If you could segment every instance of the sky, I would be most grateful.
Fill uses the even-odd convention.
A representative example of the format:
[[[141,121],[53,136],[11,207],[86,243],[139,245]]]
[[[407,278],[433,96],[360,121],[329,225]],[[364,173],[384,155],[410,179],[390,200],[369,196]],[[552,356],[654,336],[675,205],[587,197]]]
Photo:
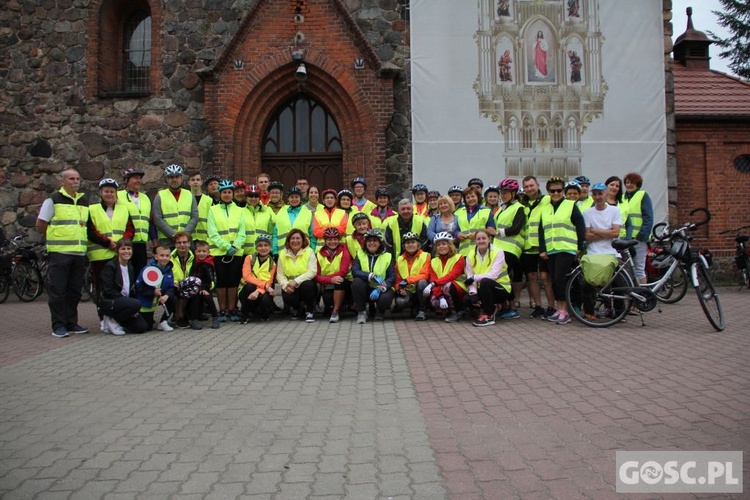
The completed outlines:
[[[695,29],[705,32],[711,31],[721,37],[727,37],[730,33],[725,29],[717,24],[717,17],[712,11],[716,10],[718,11],[723,10],[719,0],[673,0],[672,12],[673,16],[672,22],[673,26],[673,41],[684,32],[687,26],[687,22],[686,7],[693,7],[693,24]],[[711,58],[710,64],[712,69],[732,74],[728,67],[728,61],[717,57],[720,50],[717,46],[711,45],[709,51]]]

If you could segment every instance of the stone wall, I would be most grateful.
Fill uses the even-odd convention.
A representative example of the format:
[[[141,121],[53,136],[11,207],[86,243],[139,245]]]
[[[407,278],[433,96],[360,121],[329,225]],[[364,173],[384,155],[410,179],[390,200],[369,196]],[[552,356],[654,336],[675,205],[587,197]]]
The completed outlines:
[[[41,201],[59,186],[58,173],[68,167],[78,168],[84,180],[84,191],[95,192],[98,179],[111,176],[119,181],[123,170],[136,165],[146,171],[145,186],[151,191],[161,187],[163,166],[173,163],[210,172],[221,169],[212,162],[213,137],[204,116],[203,83],[195,72],[211,66],[220,56],[240,25],[243,17],[258,0],[150,0],[160,54],[151,94],[144,97],[102,97],[97,87],[95,63],[100,56],[99,21],[102,0],[7,0],[0,5],[0,198],[1,224],[8,237],[23,231],[38,239],[33,227]],[[409,39],[404,0],[345,0],[345,4],[379,57],[403,69],[396,76],[393,118],[386,135],[386,181],[400,189],[407,188],[411,179],[410,121],[408,78]]]

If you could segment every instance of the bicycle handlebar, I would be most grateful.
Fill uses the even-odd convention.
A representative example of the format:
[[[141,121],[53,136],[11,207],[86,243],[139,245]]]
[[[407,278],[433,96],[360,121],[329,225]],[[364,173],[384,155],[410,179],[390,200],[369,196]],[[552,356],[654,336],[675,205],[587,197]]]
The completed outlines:
[[[725,230],[718,233],[719,234],[739,233],[741,230],[746,229],[750,229],[750,225],[746,225],[738,228]]]
[[[700,207],[701,208],[696,208],[689,212],[691,216],[701,212],[705,214],[705,220],[695,223],[690,223],[690,230],[694,230],[701,226],[707,224],[711,219],[711,215],[708,209]]]

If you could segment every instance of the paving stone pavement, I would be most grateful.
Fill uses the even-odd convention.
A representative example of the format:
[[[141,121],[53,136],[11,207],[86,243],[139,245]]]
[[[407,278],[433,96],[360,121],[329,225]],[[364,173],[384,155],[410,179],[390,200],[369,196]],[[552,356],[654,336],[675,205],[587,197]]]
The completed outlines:
[[[0,497],[5,498],[292,498],[614,498],[614,451],[647,449],[740,450],[750,454],[750,335],[740,320],[750,304],[750,291],[720,290],[729,326],[722,334],[712,331],[693,296],[646,316],[646,328],[636,319],[603,331],[574,324],[563,326],[526,318],[479,329],[466,323],[400,320],[355,325],[350,317],[336,325],[278,320],[261,324],[225,325],[219,330],[159,332],[121,337],[94,333],[57,340],[50,335],[48,312],[44,301],[26,304],[11,301],[0,306]],[[93,305],[81,305],[81,324],[96,325]],[[750,479],[747,458],[743,470],[745,485]]]

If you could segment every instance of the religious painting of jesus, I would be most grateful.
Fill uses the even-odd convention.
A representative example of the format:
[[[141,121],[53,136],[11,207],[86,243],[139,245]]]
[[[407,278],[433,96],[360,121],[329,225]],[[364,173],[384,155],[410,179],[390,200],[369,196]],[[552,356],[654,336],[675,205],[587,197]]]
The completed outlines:
[[[551,83],[555,82],[555,64],[554,53],[550,49],[555,46],[554,40],[550,39],[551,35],[549,30],[541,29],[529,30],[530,35],[527,39],[527,45],[528,49],[527,58],[527,78],[530,83]],[[535,38],[532,33],[536,33]]]

